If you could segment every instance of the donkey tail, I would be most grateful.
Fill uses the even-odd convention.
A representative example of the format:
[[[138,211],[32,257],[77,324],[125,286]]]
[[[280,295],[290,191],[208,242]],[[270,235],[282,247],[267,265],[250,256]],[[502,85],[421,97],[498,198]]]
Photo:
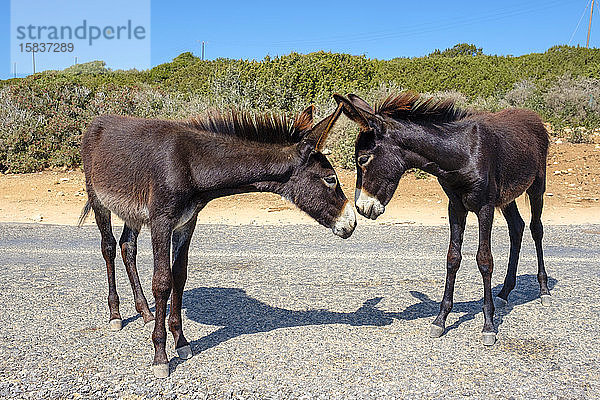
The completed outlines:
[[[77,226],[80,227],[82,226],[90,212],[92,208],[91,201],[88,199],[83,209],[79,218]]]

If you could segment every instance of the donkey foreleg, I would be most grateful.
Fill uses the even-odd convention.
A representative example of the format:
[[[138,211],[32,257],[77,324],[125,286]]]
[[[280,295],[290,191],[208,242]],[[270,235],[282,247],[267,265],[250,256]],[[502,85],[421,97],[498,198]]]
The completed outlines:
[[[168,300],[173,284],[173,280],[170,265],[170,258],[169,256],[172,225],[168,219],[164,218],[155,218],[151,220],[151,235],[154,259],[154,271],[152,281],[152,287],[155,300],[155,324],[152,336],[155,351],[155,355],[152,368],[156,377],[161,378],[166,378],[169,374],[169,366],[166,351],[166,334],[165,323],[167,304]]]
[[[176,351],[180,359],[188,359],[192,357],[192,350],[182,331],[182,321],[181,312],[183,291],[187,276],[188,253],[191,239],[196,225],[197,218],[195,214],[193,218],[182,226],[173,231],[172,240],[172,244],[173,264],[172,268],[173,280],[173,289],[171,295],[171,307],[169,317],[169,329],[173,335]]]
[[[453,306],[453,297],[456,275],[462,259],[461,250],[463,239],[463,235],[466,223],[467,212],[462,205],[450,203],[448,210],[451,234],[449,247],[447,257],[447,269],[445,289],[443,297],[440,306],[440,312],[430,328],[430,337],[440,337],[444,333],[446,319]]]
[[[494,344],[496,340],[496,335],[494,327],[494,306],[491,287],[491,280],[493,269],[493,259],[491,251],[491,234],[493,218],[495,209],[493,204],[489,204],[482,207],[478,213],[479,227],[479,245],[476,257],[479,270],[482,276],[484,288],[484,302],[483,306],[484,324],[482,336],[483,344],[488,346]]]

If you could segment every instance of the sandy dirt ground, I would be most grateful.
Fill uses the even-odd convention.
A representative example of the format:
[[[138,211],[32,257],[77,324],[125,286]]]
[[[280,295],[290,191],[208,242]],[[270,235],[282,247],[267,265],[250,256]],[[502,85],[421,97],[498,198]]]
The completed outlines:
[[[596,144],[571,144],[554,138],[548,160],[548,174],[543,221],[547,224],[557,225],[570,224],[600,224],[600,145],[596,137]],[[75,225],[86,199],[83,173],[79,170],[69,171],[55,170],[32,174],[0,175],[0,222],[21,222]],[[233,196],[212,201],[199,215],[199,223],[234,224],[316,224],[314,221],[279,196],[265,193],[253,193]],[[393,199],[386,208],[386,212],[374,222],[359,216],[358,224],[396,224],[441,225],[447,223],[447,199],[433,175],[421,180],[410,173],[404,176]],[[355,171],[339,170],[338,174],[348,198],[353,199]],[[527,221],[529,217],[529,206],[525,195],[517,200],[523,218]],[[495,224],[505,224],[504,220],[498,211]],[[468,222],[472,224],[476,223],[475,215],[470,215]],[[94,218],[88,218],[87,223],[94,224]],[[122,222],[115,220],[116,226]]]

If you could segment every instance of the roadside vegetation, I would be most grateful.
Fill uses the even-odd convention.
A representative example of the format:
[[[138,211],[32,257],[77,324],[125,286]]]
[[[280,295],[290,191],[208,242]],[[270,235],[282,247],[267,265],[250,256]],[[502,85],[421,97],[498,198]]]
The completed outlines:
[[[101,61],[77,65],[62,71],[48,71],[24,78],[0,81],[0,172],[29,172],[51,167],[75,167],[80,165],[79,146],[81,134],[94,116],[110,113],[152,118],[184,119],[212,108],[244,108],[249,110],[283,112],[291,115],[311,103],[315,103],[321,116],[333,110],[332,94],[355,92],[372,103],[400,90],[409,89],[441,97],[452,97],[462,106],[491,111],[509,107],[525,107],[536,111],[558,132],[574,143],[590,142],[590,133],[600,127],[600,49],[560,46],[554,47],[545,52],[516,57],[488,55],[474,45],[460,44],[442,51],[438,49],[424,57],[377,60],[359,56],[321,52],[270,57],[259,61],[222,59],[203,61],[189,53],[183,53],[170,62],[145,71],[112,71]],[[356,127],[346,119],[341,118],[328,144],[336,166],[351,168]]]

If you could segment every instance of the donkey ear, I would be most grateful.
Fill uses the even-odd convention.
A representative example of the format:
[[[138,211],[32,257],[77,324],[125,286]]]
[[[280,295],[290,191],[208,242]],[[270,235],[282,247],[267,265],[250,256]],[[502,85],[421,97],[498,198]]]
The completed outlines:
[[[348,94],[348,98],[356,108],[360,109],[359,110],[367,112],[369,114],[375,114],[375,112],[371,106],[368,103],[358,96],[354,94]]]
[[[313,125],[313,118],[315,111],[315,105],[311,105],[308,107],[294,119],[294,129],[300,132],[307,131],[311,129]]]
[[[359,110],[351,101],[344,97],[338,94],[334,94],[333,96],[338,105],[342,105],[342,110],[345,115],[351,120],[356,123],[363,128],[369,128],[368,117],[368,113],[364,111]]]
[[[343,106],[339,103],[336,110],[330,115],[318,123],[314,127],[311,131],[304,139],[314,145],[314,150],[321,151],[324,147],[327,137],[333,126],[341,114]]]

